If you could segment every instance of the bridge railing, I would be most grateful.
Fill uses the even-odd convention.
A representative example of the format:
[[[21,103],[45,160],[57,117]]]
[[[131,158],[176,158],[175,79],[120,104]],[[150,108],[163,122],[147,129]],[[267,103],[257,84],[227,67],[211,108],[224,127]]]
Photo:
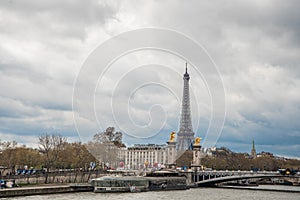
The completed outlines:
[[[238,171],[222,170],[213,170],[209,171],[205,170],[201,170],[203,171],[198,171],[193,173],[191,179],[192,177],[192,182],[197,182],[206,180],[219,178],[224,177],[244,177],[246,178],[260,176],[276,176],[280,175],[280,173],[276,171],[260,171],[256,172],[252,171],[244,171],[236,170]]]

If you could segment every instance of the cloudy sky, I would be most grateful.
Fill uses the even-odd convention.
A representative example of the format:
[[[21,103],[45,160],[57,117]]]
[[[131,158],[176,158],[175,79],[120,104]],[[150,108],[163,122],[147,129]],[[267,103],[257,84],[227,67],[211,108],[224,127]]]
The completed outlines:
[[[137,142],[150,143],[163,143],[168,139],[169,131],[178,131],[183,82],[182,78],[186,60],[189,64],[192,113],[195,134],[204,139],[204,146],[225,146],[235,151],[250,152],[252,139],[255,140],[257,151],[269,151],[279,155],[294,157],[300,157],[300,30],[299,1],[260,1],[137,1],[66,1],[2,0],[0,7],[0,140],[15,140],[22,145],[35,146],[37,142],[37,136],[46,133],[59,133],[66,136],[71,141],[88,140],[95,132],[104,130],[108,126],[113,126],[124,133],[124,140],[128,145]],[[147,49],[140,42],[157,43],[157,49]],[[191,41],[201,47],[195,51],[192,47],[183,48]],[[153,28],[148,31],[142,32],[143,28]],[[157,34],[156,30],[164,30],[161,34]],[[181,48],[185,49],[181,52],[173,52]],[[222,120],[225,116],[224,127]]]

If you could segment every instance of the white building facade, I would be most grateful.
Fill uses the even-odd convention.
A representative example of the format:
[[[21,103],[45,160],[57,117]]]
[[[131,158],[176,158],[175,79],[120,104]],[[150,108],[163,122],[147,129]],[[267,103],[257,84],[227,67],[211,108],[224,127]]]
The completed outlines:
[[[135,144],[134,146],[125,148],[121,150],[120,155],[121,156],[124,163],[124,167],[127,169],[133,169],[154,168],[159,168],[166,164],[167,160],[167,145],[147,144]]]

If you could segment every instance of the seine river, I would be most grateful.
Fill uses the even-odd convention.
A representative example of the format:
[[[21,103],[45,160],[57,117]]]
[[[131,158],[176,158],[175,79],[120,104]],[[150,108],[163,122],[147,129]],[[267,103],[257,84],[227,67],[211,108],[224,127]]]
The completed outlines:
[[[60,194],[44,195],[31,196],[12,198],[6,198],[9,199],[13,199],[24,200],[22,199],[39,200],[47,199],[56,200],[70,200],[68,199],[74,200],[78,199],[83,200],[128,200],[134,199],[143,200],[153,200],[157,199],[168,200],[211,200],[222,199],[238,200],[243,199],[264,200],[280,200],[284,199],[291,200],[300,200],[300,193],[279,192],[259,191],[243,190],[233,189],[211,188],[195,188],[195,189],[175,191],[163,191],[153,192],[131,193],[95,193],[91,192],[75,193]],[[300,187],[296,187],[296,190],[300,191]]]

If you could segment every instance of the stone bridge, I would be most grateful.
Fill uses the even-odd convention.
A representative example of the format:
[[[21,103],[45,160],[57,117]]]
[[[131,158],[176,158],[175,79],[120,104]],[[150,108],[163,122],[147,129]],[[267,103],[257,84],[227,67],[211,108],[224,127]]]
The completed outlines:
[[[198,187],[205,186],[214,186],[217,184],[231,181],[246,180],[248,179],[253,180],[271,178],[278,178],[283,179],[290,182],[294,185],[296,185],[300,183],[300,176],[298,175],[288,175],[290,176],[283,175],[277,172],[271,171],[263,171],[259,172],[247,171],[229,171],[225,170],[227,171],[201,171],[193,172],[189,175],[191,185],[194,185]]]

